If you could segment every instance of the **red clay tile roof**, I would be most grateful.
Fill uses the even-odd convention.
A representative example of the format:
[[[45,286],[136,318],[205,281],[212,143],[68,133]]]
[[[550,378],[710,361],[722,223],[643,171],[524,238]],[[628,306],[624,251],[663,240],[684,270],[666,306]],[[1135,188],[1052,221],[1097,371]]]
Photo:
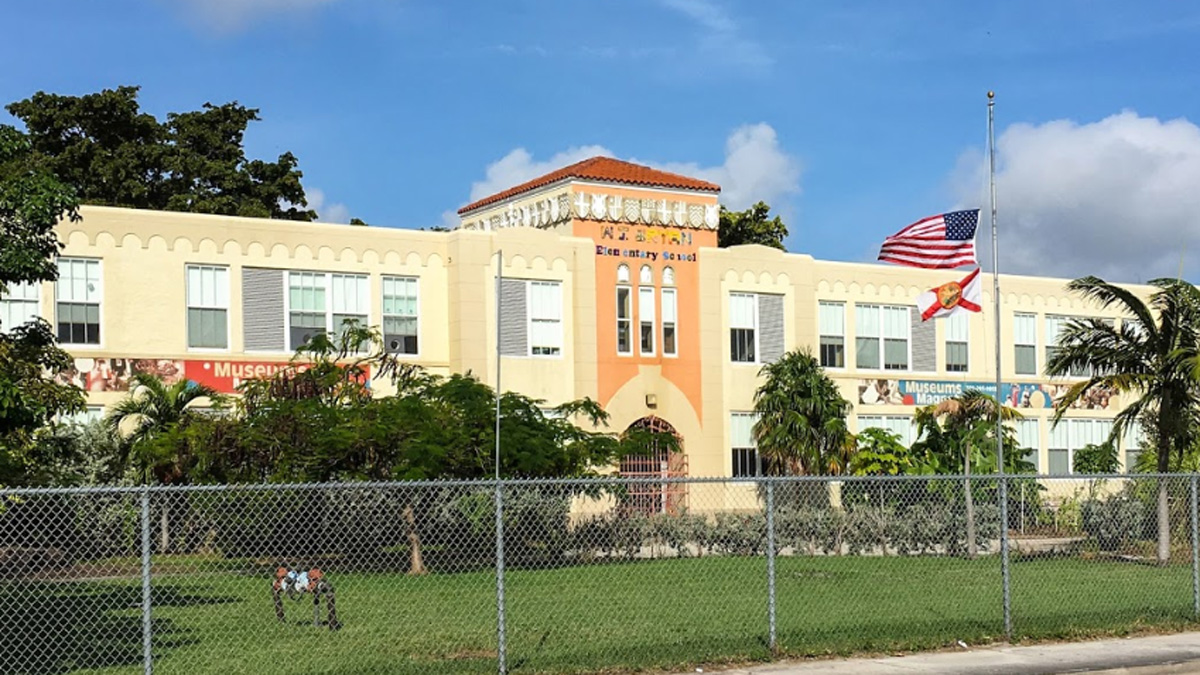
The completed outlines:
[[[469,204],[457,211],[462,214],[565,179],[573,178],[586,179],[632,185],[719,192],[721,187],[713,183],[628,162],[607,157],[597,156],[557,170]]]

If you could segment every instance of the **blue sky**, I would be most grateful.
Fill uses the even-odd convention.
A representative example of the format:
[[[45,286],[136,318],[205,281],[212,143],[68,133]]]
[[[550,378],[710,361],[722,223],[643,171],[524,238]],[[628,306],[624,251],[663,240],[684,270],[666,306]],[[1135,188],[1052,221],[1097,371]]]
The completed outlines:
[[[1200,131],[1200,89],[1193,64],[1200,62],[1200,8],[1186,2],[1008,1],[1002,3],[682,0],[117,0],[10,3],[1,11],[12,30],[0,45],[0,101],[11,102],[41,90],[75,95],[124,84],[141,84],[143,108],[158,115],[234,99],[262,110],[246,141],[253,157],[295,151],[323,217],[338,221],[354,215],[379,226],[435,226],[468,200],[597,151],[716,179],[734,209],[764,198],[787,218],[790,250],[838,260],[872,260],[883,237],[924,215],[981,203],[986,90],[997,90],[1002,270],[1051,275],[1095,273],[1130,281],[1177,273],[1182,255],[1188,275],[1200,269]]]

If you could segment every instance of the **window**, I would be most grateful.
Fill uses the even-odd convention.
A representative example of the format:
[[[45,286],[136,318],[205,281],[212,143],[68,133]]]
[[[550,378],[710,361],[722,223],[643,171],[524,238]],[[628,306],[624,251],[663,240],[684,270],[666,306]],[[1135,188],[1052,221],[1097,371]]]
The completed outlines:
[[[640,351],[641,355],[654,355],[655,316],[655,296],[653,287],[638,287],[639,303]]]
[[[632,289],[628,286],[618,286],[616,291],[617,317],[617,353],[623,355],[630,355],[632,351]]]
[[[1015,432],[1017,447],[1024,450],[1023,459],[1032,465],[1035,472],[1041,472],[1039,455],[1040,441],[1039,420],[1032,418],[1023,418],[1015,421]]]
[[[1028,313],[1014,313],[1014,351],[1015,374],[1032,375],[1037,375],[1037,346],[1036,333],[1037,315]]]
[[[382,277],[382,324],[385,347],[389,352],[398,354],[415,355],[419,353],[418,326],[418,279],[411,277]]]
[[[1125,472],[1132,472],[1136,466],[1139,458],[1142,452],[1142,444],[1146,438],[1140,424],[1136,422],[1126,429],[1122,442],[1124,450],[1125,466]]]
[[[731,361],[743,363],[754,363],[756,359],[756,343],[757,307],[756,296],[752,294],[736,293],[730,293],[730,302]]]
[[[844,329],[845,319],[845,305],[841,302],[829,302],[821,301],[818,308],[819,348],[820,363],[823,367],[838,368],[845,368],[845,333]]]
[[[856,366],[861,369],[880,369],[881,362],[884,370],[907,370],[909,362],[909,338],[911,313],[909,308],[896,306],[856,305]]]
[[[751,477],[761,475],[761,470],[752,428],[759,418],[754,413],[732,412],[730,423],[730,432],[732,451],[732,477]]]
[[[677,335],[677,305],[676,290],[672,288],[663,288],[662,292],[662,351],[665,356],[674,356],[678,354]]]
[[[563,341],[562,332],[562,295],[560,282],[542,281],[529,281],[530,353],[535,356],[557,356],[561,354]]]
[[[1063,332],[1066,330],[1068,322],[1072,320],[1072,317],[1051,315],[1047,315],[1045,320],[1046,322],[1046,346],[1045,355],[1047,365],[1050,361],[1059,350],[1058,341]],[[1071,367],[1070,377],[1081,377],[1086,376],[1086,368],[1081,366]]]
[[[643,265],[640,270],[639,281],[639,285],[653,285],[653,273],[652,268],[648,265]]]
[[[0,330],[7,331],[20,326],[39,315],[40,289],[40,284],[34,282],[8,283],[8,291],[0,296]]]
[[[333,332],[340,334],[344,329],[344,321],[355,320],[364,324],[369,321],[369,303],[368,278],[364,275],[329,274],[316,272],[288,272],[289,326],[290,349],[296,349],[318,334]]]
[[[101,339],[100,322],[100,310],[102,291],[99,260],[60,258],[58,262],[59,279],[56,284],[56,316],[59,341],[64,344],[100,344]]]
[[[1049,448],[1049,473],[1055,475],[1072,473],[1074,452],[1090,444],[1098,445],[1107,442],[1112,429],[1112,421],[1100,419],[1064,419],[1051,429]]]
[[[969,344],[969,322],[968,317],[965,313],[960,311],[947,317],[945,324],[946,336],[946,372],[966,372],[968,368]]]
[[[228,271],[227,267],[188,265],[186,269],[187,295],[187,343],[189,348],[228,349],[228,320],[229,290]]]
[[[906,447],[910,446],[915,440],[914,434],[915,430],[911,416],[874,416],[858,415],[858,432],[871,428],[879,428],[898,435],[902,444]]]
[[[628,266],[624,264],[620,264],[617,269],[617,283],[630,283],[630,270]]]
[[[673,268],[669,266],[664,268],[662,275],[662,284],[665,286],[675,286],[675,274]]]

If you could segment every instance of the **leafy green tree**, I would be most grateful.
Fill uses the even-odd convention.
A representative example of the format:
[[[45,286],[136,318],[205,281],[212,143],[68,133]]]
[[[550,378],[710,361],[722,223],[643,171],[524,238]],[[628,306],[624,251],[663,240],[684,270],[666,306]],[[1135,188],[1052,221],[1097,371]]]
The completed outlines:
[[[785,250],[784,241],[788,234],[788,229],[779,216],[769,217],[770,207],[764,202],[760,201],[744,211],[729,211],[722,206],[720,210],[718,236],[718,246],[722,248],[747,244],[757,244],[778,249]]]
[[[1060,335],[1045,370],[1050,378],[1087,373],[1091,376],[1071,386],[1056,405],[1053,423],[1057,424],[1076,402],[1095,393],[1115,392],[1130,403],[1115,417],[1110,443],[1114,443],[1148,413],[1155,424],[1146,430],[1156,446],[1157,472],[1169,472],[1173,455],[1180,461],[1194,441],[1194,431],[1200,424],[1200,382],[1194,367],[1200,360],[1200,292],[1189,282],[1162,278],[1149,282],[1155,289],[1145,301],[1129,290],[1091,276],[1069,282],[1066,288],[1103,308],[1114,308],[1131,320],[1123,320],[1119,327],[1098,319],[1071,319]],[[1170,516],[1168,482],[1162,479],[1158,487],[1158,562],[1165,565],[1170,555]]]
[[[850,462],[850,474],[860,476],[891,476],[909,474],[916,466],[911,452],[901,441],[899,434],[878,428],[869,428],[860,432],[856,437],[857,448]]]
[[[38,319],[19,326],[0,326],[0,484],[39,484],[49,480],[46,470],[57,458],[46,455],[59,445],[39,443],[39,436],[56,418],[83,410],[84,398],[79,388],[58,383],[56,376],[74,367],[72,356],[58,347],[53,330],[44,320]],[[17,283],[52,281],[58,277],[54,257],[61,247],[53,230],[61,218],[77,219],[77,203],[72,189],[32,162],[28,138],[10,126],[0,125],[0,295]]]
[[[273,162],[246,158],[243,139],[250,122],[259,121],[258,110],[233,102],[220,105],[206,104],[198,111],[168,114],[166,123],[141,110],[137,99],[139,87],[125,86],[81,96],[68,96],[39,92],[29,98],[9,104],[6,109],[25,124],[34,165],[74,187],[83,203],[149,209],[311,221],[317,216],[308,206],[295,156],[286,151]]]
[[[1099,444],[1090,444],[1075,451],[1073,461],[1073,472],[1077,474],[1110,474],[1119,472],[1120,463],[1117,446],[1112,443],[1106,442]]]
[[[846,420],[851,404],[842,396],[838,387],[826,374],[810,350],[788,352],[776,362],[764,366],[759,374],[766,379],[756,392],[754,408],[759,417],[753,428],[756,444],[768,474],[837,475],[847,471],[854,449],[853,437],[848,431]]]
[[[182,379],[169,385],[156,375],[138,373],[132,376],[130,393],[111,408],[105,416],[105,423],[114,437],[121,438],[130,451],[144,482],[154,481],[161,484],[171,484],[181,482],[186,478],[184,469],[175,457],[156,455],[147,440],[178,425],[190,416],[196,414],[195,408],[197,403],[206,401],[217,408],[224,404],[224,398],[210,387]]]

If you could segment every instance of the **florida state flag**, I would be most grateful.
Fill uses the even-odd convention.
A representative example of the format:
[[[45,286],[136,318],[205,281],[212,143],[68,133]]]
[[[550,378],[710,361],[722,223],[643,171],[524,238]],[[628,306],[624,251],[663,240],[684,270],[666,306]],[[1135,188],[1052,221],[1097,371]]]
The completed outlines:
[[[921,294],[917,300],[918,306],[921,310],[923,321],[933,318],[949,316],[960,311],[981,312],[981,291],[979,277],[980,268],[977,268],[960,281],[947,283]]]

